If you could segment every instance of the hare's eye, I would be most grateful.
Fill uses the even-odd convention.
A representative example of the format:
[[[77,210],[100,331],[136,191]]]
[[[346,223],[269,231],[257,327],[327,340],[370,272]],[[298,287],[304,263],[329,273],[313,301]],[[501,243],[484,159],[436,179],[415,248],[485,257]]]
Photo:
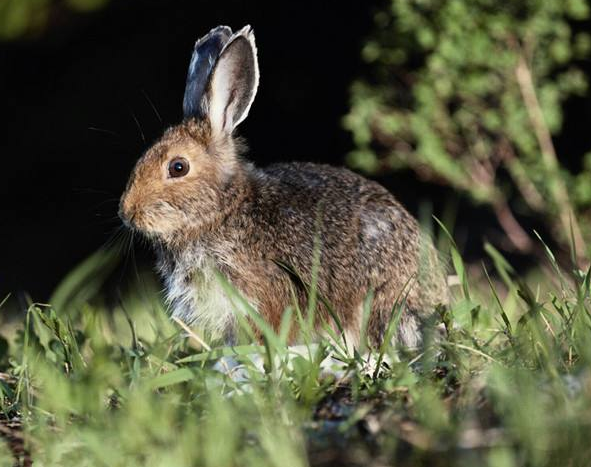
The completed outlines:
[[[181,157],[177,157],[170,161],[168,167],[169,174],[171,178],[181,177],[185,175],[189,172],[189,163],[186,159]]]

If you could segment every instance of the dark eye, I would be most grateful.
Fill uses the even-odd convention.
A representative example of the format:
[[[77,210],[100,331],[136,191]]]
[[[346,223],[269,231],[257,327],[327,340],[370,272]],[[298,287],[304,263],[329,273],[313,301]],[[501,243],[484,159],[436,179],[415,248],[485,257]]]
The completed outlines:
[[[189,162],[185,158],[181,157],[177,157],[170,161],[168,167],[169,175],[174,178],[179,177],[186,175],[189,171]]]

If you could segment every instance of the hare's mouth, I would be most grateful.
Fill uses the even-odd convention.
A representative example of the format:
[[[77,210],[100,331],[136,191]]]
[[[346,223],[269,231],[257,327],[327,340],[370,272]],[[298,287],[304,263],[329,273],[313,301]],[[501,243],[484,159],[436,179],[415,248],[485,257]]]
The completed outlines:
[[[124,226],[132,231],[140,233],[149,236],[151,236],[155,234],[153,225],[151,225],[149,217],[145,215],[137,209],[127,210],[129,211],[121,210],[119,212],[119,216]]]
[[[121,207],[118,212],[118,215],[125,227],[132,229],[137,229],[137,210],[126,210]]]
[[[121,211],[119,214],[119,216],[123,223],[125,227],[130,228],[130,229],[134,228],[134,223],[135,213],[133,214],[129,217],[122,215]]]
[[[170,207],[167,203],[159,202],[153,205],[139,207],[133,206],[126,209],[124,208],[119,211],[119,216],[126,227],[150,239],[161,239],[170,235],[175,229],[174,223],[170,219]]]

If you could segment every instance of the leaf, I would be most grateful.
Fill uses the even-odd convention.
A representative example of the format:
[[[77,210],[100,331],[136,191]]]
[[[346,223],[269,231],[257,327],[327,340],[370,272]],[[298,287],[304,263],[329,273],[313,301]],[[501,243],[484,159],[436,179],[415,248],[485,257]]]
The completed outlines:
[[[162,374],[153,378],[147,382],[147,386],[151,389],[155,389],[167,387],[184,382],[192,380],[195,376],[189,369],[185,368],[181,368],[176,370]]]
[[[54,308],[60,311],[72,310],[76,310],[83,304],[95,296],[108,276],[118,263],[119,259],[116,248],[111,249],[100,249],[81,263],[64,278],[57,287],[50,298],[50,302]]]
[[[469,300],[470,298],[470,293],[465,267],[463,261],[456,243],[449,231],[446,227],[437,217],[433,216],[433,219],[436,221],[450,241],[450,252],[455,271],[459,278],[465,298]]]
[[[180,364],[216,360],[222,357],[233,356],[245,356],[255,354],[265,354],[265,347],[258,345],[244,345],[242,346],[222,347],[213,349],[209,352],[204,352],[185,357],[175,361],[175,364]]]

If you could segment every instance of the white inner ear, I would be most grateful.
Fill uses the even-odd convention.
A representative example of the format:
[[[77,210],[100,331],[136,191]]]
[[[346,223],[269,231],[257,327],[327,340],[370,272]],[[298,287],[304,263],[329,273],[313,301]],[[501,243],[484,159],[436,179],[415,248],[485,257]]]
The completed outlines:
[[[236,92],[236,88],[233,88],[234,76],[234,71],[233,60],[229,57],[222,57],[218,63],[214,71],[211,84],[211,96],[209,114],[212,129],[217,133],[226,131],[230,133],[233,129],[233,124],[232,120],[233,110],[237,100]]]

